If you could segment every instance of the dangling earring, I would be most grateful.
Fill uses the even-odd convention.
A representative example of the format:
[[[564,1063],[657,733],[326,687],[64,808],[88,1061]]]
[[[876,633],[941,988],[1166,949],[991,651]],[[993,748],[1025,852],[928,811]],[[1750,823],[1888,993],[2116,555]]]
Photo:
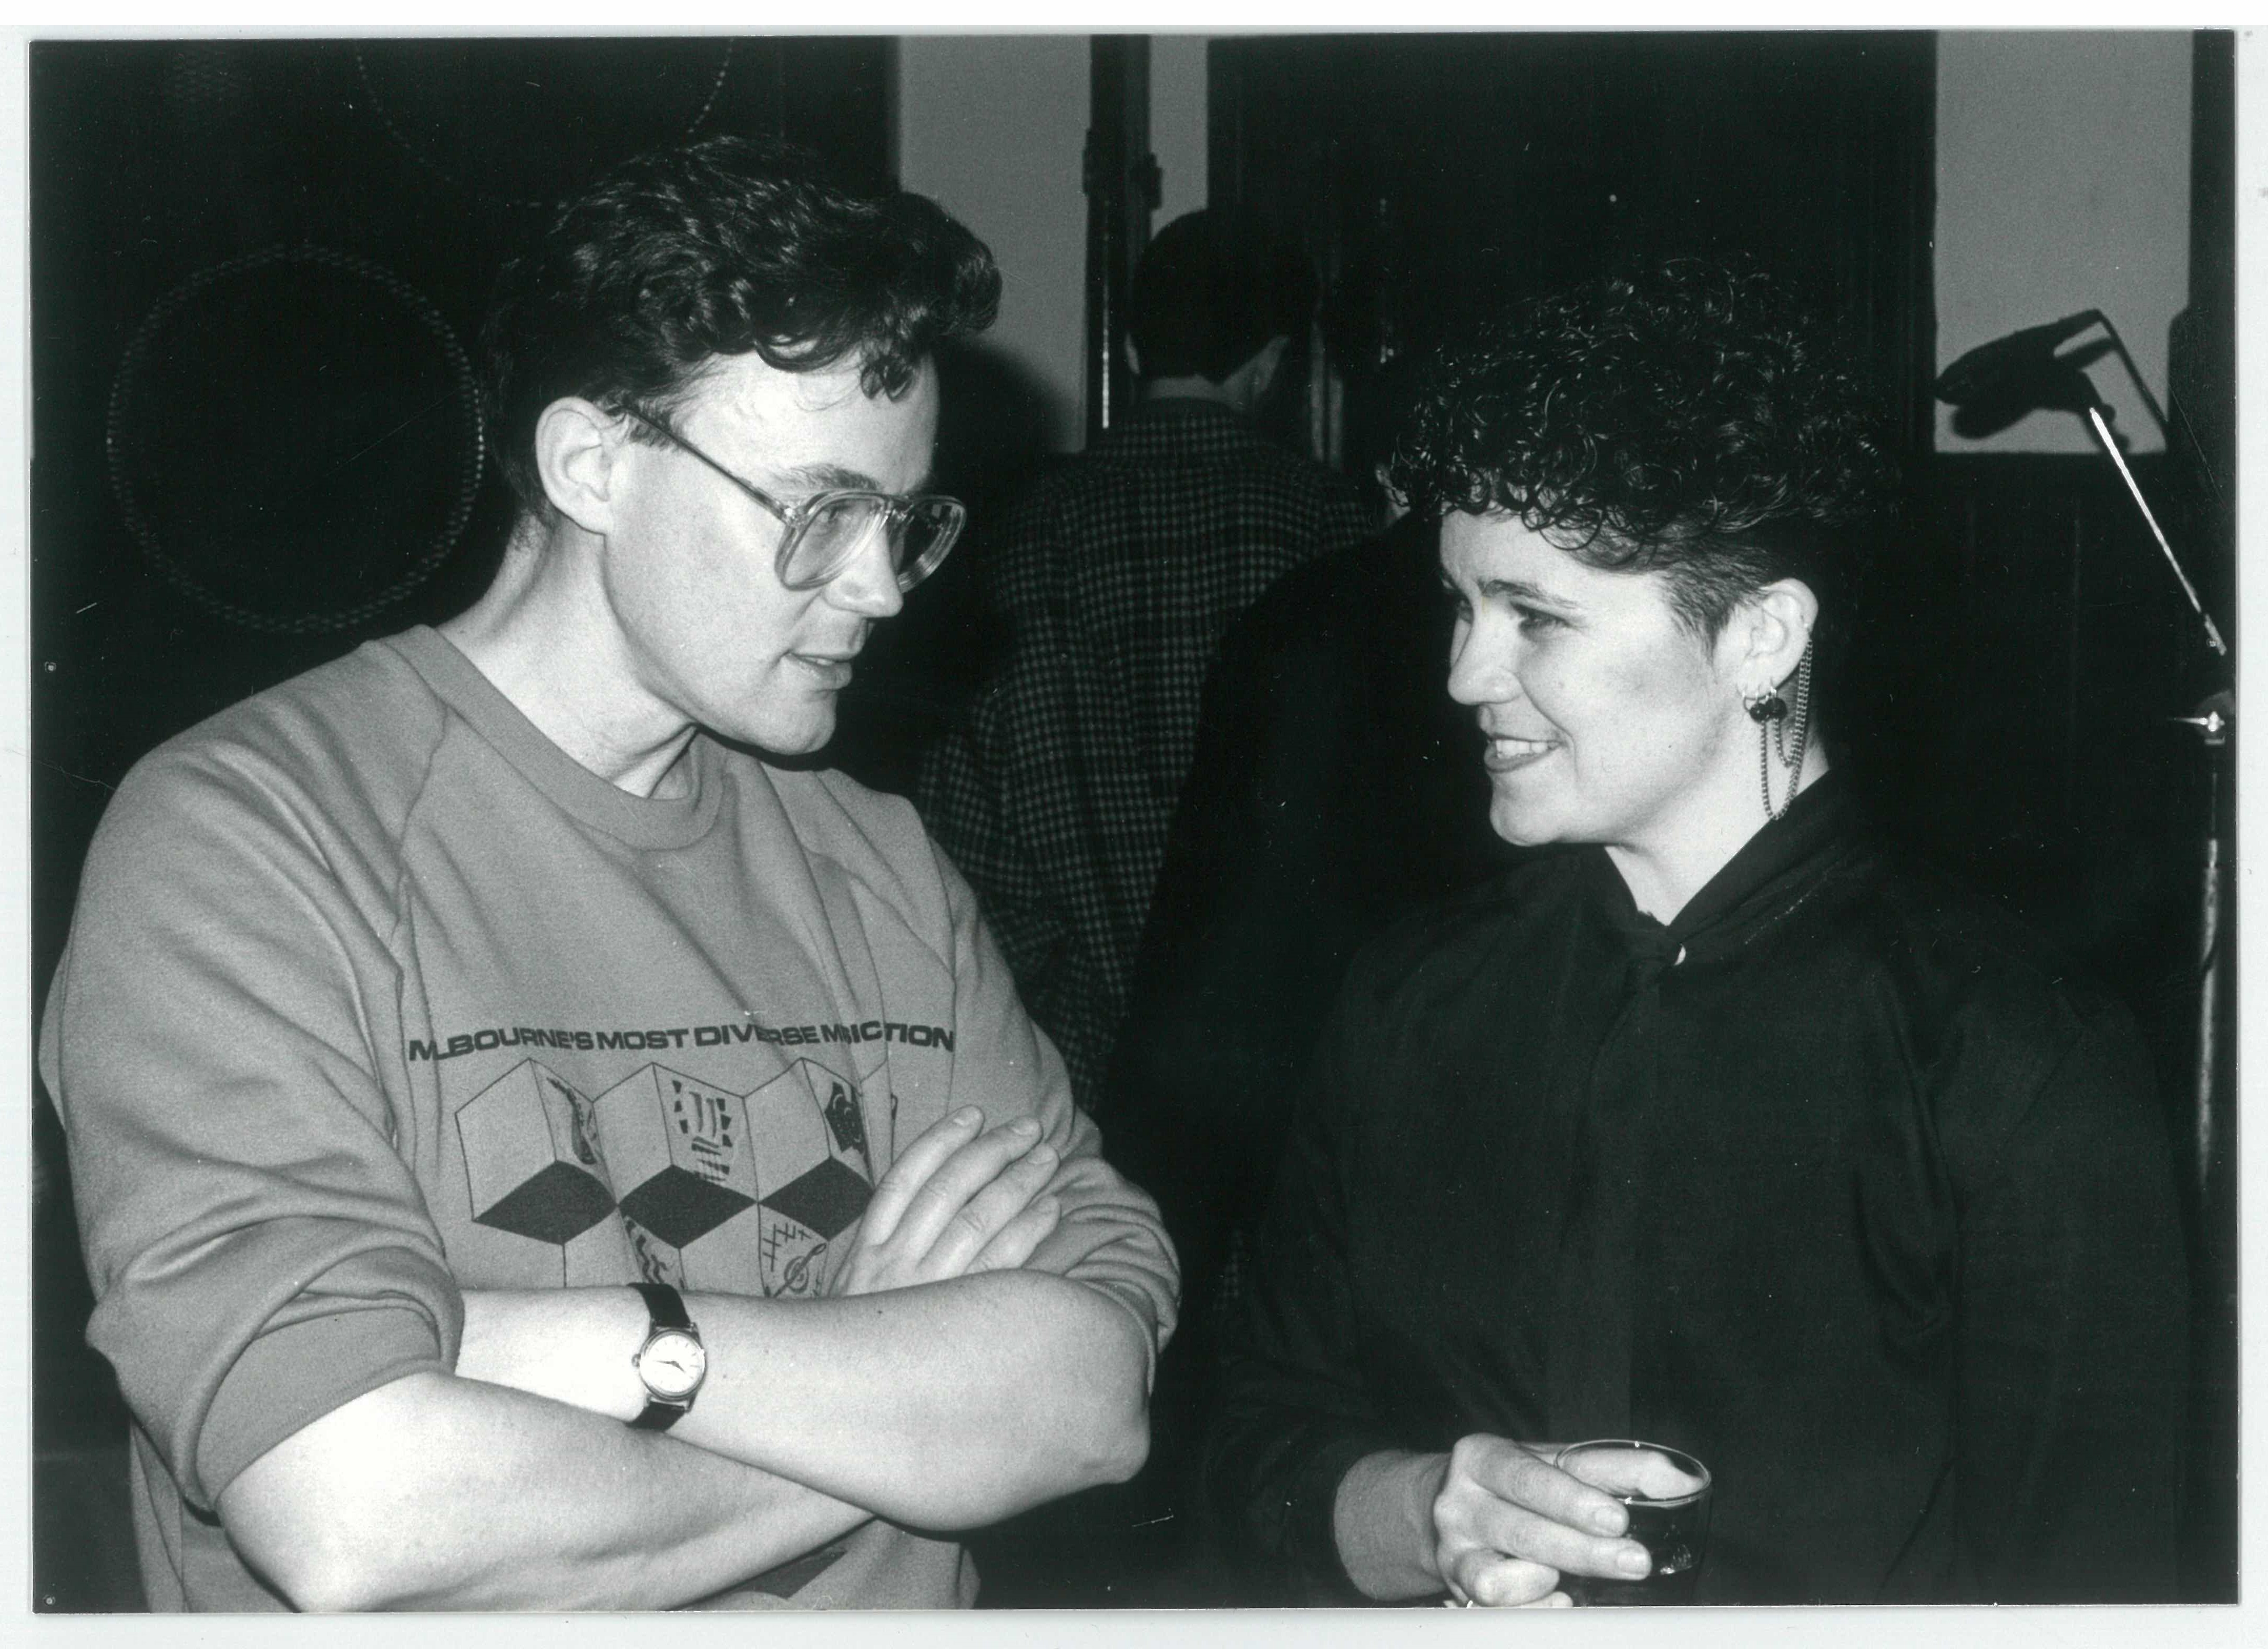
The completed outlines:
[[[1776,821],[1786,814],[1800,785],[1800,770],[1807,754],[1810,730],[1809,706],[1812,674],[1812,655],[1808,643],[1797,673],[1794,708],[1792,716],[1788,704],[1773,688],[1744,696],[1743,707],[1759,727],[1761,782],[1764,804],[1769,821]],[[1772,796],[1771,768],[1775,758],[1793,775],[1786,799],[1775,807]]]

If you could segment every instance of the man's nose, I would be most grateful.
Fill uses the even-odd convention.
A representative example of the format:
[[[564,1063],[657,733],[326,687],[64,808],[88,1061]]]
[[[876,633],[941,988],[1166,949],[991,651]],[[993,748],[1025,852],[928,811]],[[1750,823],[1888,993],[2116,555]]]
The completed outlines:
[[[841,608],[875,620],[889,618],[902,610],[905,601],[898,580],[890,533],[879,522],[826,587],[826,600]]]

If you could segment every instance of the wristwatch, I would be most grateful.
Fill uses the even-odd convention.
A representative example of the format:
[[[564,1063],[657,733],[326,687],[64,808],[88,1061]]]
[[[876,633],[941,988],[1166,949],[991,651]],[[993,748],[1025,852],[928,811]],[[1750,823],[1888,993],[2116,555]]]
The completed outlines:
[[[690,1410],[707,1373],[707,1351],[676,1288],[664,1284],[640,1283],[632,1285],[645,1299],[650,1315],[649,1333],[633,1359],[633,1366],[645,1388],[648,1399],[643,1412],[629,1423],[635,1429],[665,1431]]]

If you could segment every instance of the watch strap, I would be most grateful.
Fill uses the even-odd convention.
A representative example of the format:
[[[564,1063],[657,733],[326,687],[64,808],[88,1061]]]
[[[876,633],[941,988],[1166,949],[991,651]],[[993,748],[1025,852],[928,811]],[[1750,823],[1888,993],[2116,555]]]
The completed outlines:
[[[679,1290],[669,1284],[641,1282],[630,1285],[644,1299],[653,1329],[671,1329],[692,1332],[693,1325]]]

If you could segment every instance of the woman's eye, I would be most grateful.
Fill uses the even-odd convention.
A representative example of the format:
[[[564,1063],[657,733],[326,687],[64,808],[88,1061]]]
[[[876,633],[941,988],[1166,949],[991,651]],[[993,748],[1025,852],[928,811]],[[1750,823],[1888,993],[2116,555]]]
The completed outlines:
[[[1513,609],[1518,617],[1521,629],[1525,632],[1532,633],[1543,629],[1560,626],[1564,621],[1555,615],[1528,607],[1515,605]]]

